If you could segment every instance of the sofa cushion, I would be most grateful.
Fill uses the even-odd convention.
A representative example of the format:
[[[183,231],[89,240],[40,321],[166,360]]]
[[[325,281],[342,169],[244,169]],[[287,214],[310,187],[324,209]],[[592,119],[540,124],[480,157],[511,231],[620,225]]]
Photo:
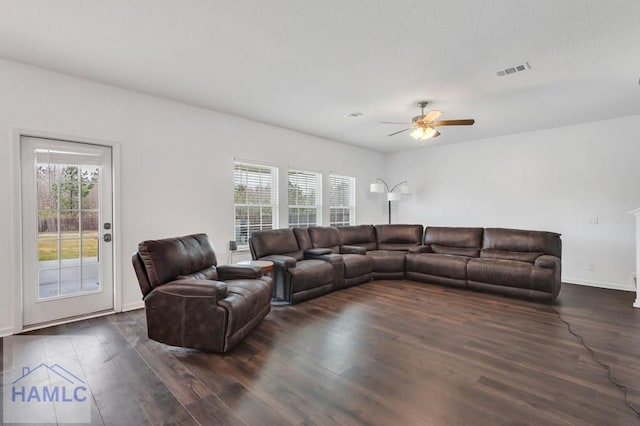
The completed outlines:
[[[228,323],[226,333],[227,336],[231,336],[247,324],[254,318],[258,317],[260,313],[265,307],[270,305],[272,294],[271,280],[268,276],[262,279],[250,279],[230,280],[225,282],[228,289],[227,297],[218,301],[218,305],[224,307],[227,311],[227,317]]]
[[[552,291],[554,269],[538,268],[531,263],[512,260],[481,258],[470,259],[467,268],[467,277],[469,281],[511,287],[548,292]]]
[[[408,254],[406,260],[406,265],[407,271],[418,272],[424,274],[464,280],[467,278],[466,270],[470,257],[454,255],[433,253],[421,253],[419,254]]]
[[[396,272],[404,272],[406,251],[371,250],[367,252],[366,256],[373,259],[373,272],[379,272],[391,273]]]
[[[204,270],[217,264],[217,260],[212,243],[206,234],[194,234],[187,236],[145,241],[138,244],[138,253],[146,271],[149,282],[152,288],[174,280],[180,275],[185,275]]]
[[[345,274],[345,278],[350,278],[357,277],[363,275],[370,274],[373,270],[374,265],[372,258],[365,255],[355,254],[341,254],[344,262]]]
[[[377,248],[375,229],[373,225],[358,225],[354,226],[338,227],[342,245],[352,245],[364,247],[368,250],[376,250]]]
[[[433,227],[431,226],[426,228],[425,233],[424,244],[437,244],[446,246],[457,247],[480,248],[482,247],[483,228],[465,227]]]
[[[444,246],[436,244],[432,244],[430,245],[432,252],[440,254],[446,254],[463,256],[472,257],[479,257],[480,250],[476,248],[468,248],[454,247]]]
[[[483,243],[482,249],[519,252],[539,252],[559,257],[561,257],[561,245],[560,234],[550,232],[495,228],[486,228],[484,232]]]
[[[178,275],[176,278],[179,279],[187,279],[210,280],[218,280],[218,274],[216,266],[211,265],[209,268],[189,274]]]
[[[303,253],[313,247],[311,241],[307,228],[293,228],[293,232],[297,241],[298,247]]]
[[[329,248],[334,253],[339,253],[339,247],[341,244],[341,238],[338,229],[334,227],[314,227],[308,227],[308,233],[310,237],[312,246],[314,248]]]
[[[539,252],[524,252],[506,251],[498,250],[486,249],[481,251],[480,257],[484,258],[488,258],[509,260],[513,260],[525,262],[532,263],[540,256],[545,253]]]
[[[420,245],[422,240],[423,229],[423,225],[408,225],[394,224],[392,225],[375,225],[376,236],[378,248],[380,250],[400,250],[407,251],[411,248]]]
[[[304,257],[303,250],[299,247],[298,242],[292,229],[278,229],[272,230],[257,231],[252,233],[250,239],[250,246],[253,259],[259,259],[266,256],[273,255],[282,255],[291,257],[297,260],[302,260]]]
[[[334,268],[331,263],[322,260],[310,259],[298,261],[296,267],[288,270],[291,275],[295,292],[306,290],[322,286],[323,285],[332,283],[334,279]]]

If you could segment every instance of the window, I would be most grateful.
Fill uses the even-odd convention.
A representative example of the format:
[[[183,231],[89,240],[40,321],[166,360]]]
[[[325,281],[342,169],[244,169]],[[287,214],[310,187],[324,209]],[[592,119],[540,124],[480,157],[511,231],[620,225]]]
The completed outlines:
[[[346,226],[355,224],[355,178],[346,176],[329,175],[329,188],[330,217],[329,226]]]
[[[235,240],[239,248],[246,248],[248,244],[248,239],[252,232],[260,230],[267,230],[277,228],[278,224],[278,168],[246,163],[234,162],[234,180]]]
[[[289,208],[288,213],[289,227],[306,227],[321,224],[321,213],[322,209],[321,196],[321,174],[317,173],[293,170],[289,170],[288,177],[288,198]]]

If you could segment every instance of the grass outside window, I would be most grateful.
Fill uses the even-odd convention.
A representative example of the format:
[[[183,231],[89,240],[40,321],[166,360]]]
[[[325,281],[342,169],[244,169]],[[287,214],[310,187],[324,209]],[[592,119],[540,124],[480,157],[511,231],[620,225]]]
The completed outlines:
[[[56,233],[40,233],[38,244],[38,261],[44,261],[63,259],[75,259],[81,257],[96,257],[98,252],[98,232],[82,232],[82,256],[80,256],[80,240],[76,231],[71,233],[64,233],[60,234],[59,239],[65,240],[61,247],[60,257],[58,257],[58,236]]]

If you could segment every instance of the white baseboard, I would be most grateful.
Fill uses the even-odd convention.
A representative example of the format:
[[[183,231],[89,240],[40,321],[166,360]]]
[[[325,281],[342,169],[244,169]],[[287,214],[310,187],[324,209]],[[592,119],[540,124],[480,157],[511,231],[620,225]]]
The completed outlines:
[[[122,305],[122,312],[125,312],[133,310],[141,309],[145,307],[144,302],[143,300],[132,303]]]
[[[615,283],[598,281],[594,281],[575,278],[567,277],[563,277],[562,281],[570,284],[574,284],[609,289],[636,292],[632,285],[627,285],[619,283]]]
[[[3,327],[5,328],[0,328],[0,338],[12,335],[14,334],[14,330],[13,327]]]

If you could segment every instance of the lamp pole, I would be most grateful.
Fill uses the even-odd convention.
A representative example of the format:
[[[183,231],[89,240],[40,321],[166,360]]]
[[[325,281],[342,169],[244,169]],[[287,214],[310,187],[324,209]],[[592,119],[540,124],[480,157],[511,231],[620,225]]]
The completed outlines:
[[[375,179],[380,182],[384,185],[384,190],[386,190],[388,201],[388,223],[391,224],[391,205],[392,197],[388,195],[394,193],[396,189],[402,186],[407,184],[407,181],[405,180],[397,184],[391,188],[389,186],[384,180],[380,178]],[[380,185],[378,184],[371,184],[372,192],[384,192],[381,190],[373,191],[374,185]]]

